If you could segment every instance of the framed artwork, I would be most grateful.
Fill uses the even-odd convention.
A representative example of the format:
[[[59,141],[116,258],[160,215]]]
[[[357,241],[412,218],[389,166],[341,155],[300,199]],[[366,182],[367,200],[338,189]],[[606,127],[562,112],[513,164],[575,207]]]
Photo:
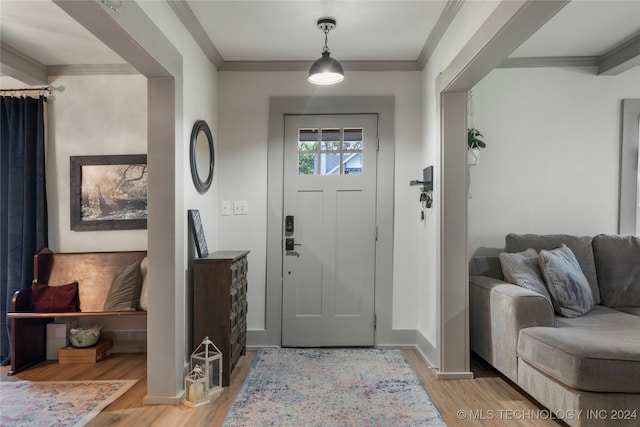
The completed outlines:
[[[76,231],[147,229],[147,184],[148,178],[147,155],[135,155],[75,156],[70,156],[70,217],[71,229]]]
[[[198,256],[200,258],[206,257],[208,254],[208,249],[206,243],[204,232],[202,225],[201,218],[198,210],[188,210],[188,216],[190,225],[195,243]]]

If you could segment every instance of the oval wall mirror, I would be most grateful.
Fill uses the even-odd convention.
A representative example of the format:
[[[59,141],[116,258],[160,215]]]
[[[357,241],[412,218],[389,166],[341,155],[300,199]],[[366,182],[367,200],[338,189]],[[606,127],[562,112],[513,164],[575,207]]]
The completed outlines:
[[[209,188],[213,180],[214,168],[214,147],[213,138],[209,127],[204,120],[198,120],[194,125],[191,135],[190,148],[190,165],[193,181],[196,188],[200,193],[205,193]]]

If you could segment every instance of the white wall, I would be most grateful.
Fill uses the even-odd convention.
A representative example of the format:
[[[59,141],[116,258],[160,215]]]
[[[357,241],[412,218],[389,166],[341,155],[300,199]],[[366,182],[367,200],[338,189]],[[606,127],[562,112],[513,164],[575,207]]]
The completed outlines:
[[[305,72],[219,72],[219,153],[222,160],[219,165],[219,199],[224,200],[248,200],[249,215],[219,217],[219,245],[221,249],[250,249],[249,260],[248,329],[265,329],[267,178],[267,149],[269,96],[354,96],[395,95],[395,199],[394,288],[393,303],[393,329],[416,329],[419,307],[416,301],[418,289],[417,279],[420,260],[418,255],[419,243],[416,231],[419,224],[418,190],[409,187],[409,180],[420,178],[423,165],[419,154],[420,150],[422,113],[420,72],[347,72],[345,81],[334,86],[320,87],[308,84]]]
[[[471,198],[469,202],[469,255],[496,255],[503,246],[506,233],[563,233],[581,235],[594,235],[600,233],[614,233],[618,231],[621,126],[621,99],[640,97],[640,67],[616,76],[596,76],[594,68],[539,68],[494,70],[473,88],[474,124],[485,136],[487,148],[482,150],[480,164],[471,168]]]
[[[72,231],[70,227],[70,156],[130,154],[147,154],[147,95],[146,78],[140,75],[86,75],[82,76],[60,76],[50,78],[50,84],[58,89],[47,100],[48,113],[47,189],[49,221],[49,245],[55,252],[78,252],[132,250],[147,250],[147,230],[92,231]]]
[[[81,76],[59,76],[50,78],[49,83],[58,89],[47,100],[48,137],[47,142],[47,187],[49,226],[49,247],[55,252],[80,252],[134,250],[147,250],[147,230],[87,231],[72,231],[70,225],[70,156],[132,154],[147,154],[147,91],[146,78],[140,75],[85,75]],[[106,335],[117,331],[121,338],[115,340],[114,352],[145,351],[146,321],[144,317],[129,317],[125,319],[105,318],[81,318],[79,325],[101,324]]]
[[[181,153],[176,170],[177,187],[183,198],[175,202],[183,208],[182,216],[184,229],[185,255],[185,262],[195,255],[194,248],[186,246],[189,239],[187,232],[187,209],[199,209],[208,247],[211,253],[218,248],[217,227],[217,195],[219,179],[218,163],[214,169],[214,179],[210,189],[203,195],[199,194],[193,185],[189,163],[189,144],[192,128],[196,121],[202,119],[208,123],[214,139],[214,149],[217,156],[219,144],[217,105],[217,71],[195,42],[192,36],[182,24],[168,5],[164,2],[138,2],[140,6],[176,48],[183,57],[182,84],[183,89],[182,116],[177,118],[177,122],[182,125],[176,127]]]

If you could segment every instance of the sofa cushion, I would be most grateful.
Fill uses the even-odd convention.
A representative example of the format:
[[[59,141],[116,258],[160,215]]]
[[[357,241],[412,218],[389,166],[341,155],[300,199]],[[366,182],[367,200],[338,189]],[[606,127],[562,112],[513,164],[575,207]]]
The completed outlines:
[[[528,363],[570,387],[580,390],[599,392],[613,392],[640,393],[640,321],[640,317],[621,312],[598,304],[588,315],[576,318],[556,318],[556,327],[535,327],[522,329],[519,333],[518,346],[518,356]]]
[[[633,315],[640,316],[640,306],[635,306],[637,307],[616,307],[616,310],[631,314]]]
[[[596,269],[602,304],[611,307],[640,307],[640,237],[601,234],[593,238],[593,247]]]
[[[576,317],[584,315],[593,309],[594,303],[591,289],[573,253],[564,243],[561,247],[549,251],[545,250],[540,251],[539,258],[540,269],[546,283],[555,311],[563,317]]]
[[[530,248],[523,252],[511,253],[504,253],[499,254],[499,258],[504,276],[508,282],[529,289],[538,293],[550,300],[552,299],[541,276],[539,265],[539,256],[538,252]]]
[[[588,236],[580,237],[568,235],[548,235],[528,234],[520,235],[511,233],[506,236],[505,252],[522,252],[529,248],[533,248],[537,251],[554,249],[559,247],[564,243],[571,249],[577,259],[582,271],[589,283],[595,304],[600,304],[600,295],[594,260],[592,245],[592,237]]]

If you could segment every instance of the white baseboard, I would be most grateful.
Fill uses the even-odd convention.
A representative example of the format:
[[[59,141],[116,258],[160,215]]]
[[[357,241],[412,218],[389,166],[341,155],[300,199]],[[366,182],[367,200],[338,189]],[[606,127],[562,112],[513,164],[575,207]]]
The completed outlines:
[[[437,371],[436,374],[436,378],[439,380],[443,380],[464,379],[471,379],[475,378],[473,372],[441,372]]]
[[[435,362],[439,360],[439,354],[434,346],[419,332],[417,332],[417,341],[416,348],[418,352],[425,361],[430,369],[433,369],[436,377],[439,380],[462,379],[473,379],[474,376],[473,372],[440,372],[438,363]]]
[[[182,403],[184,396],[184,391],[178,395],[174,397],[160,396],[154,396],[146,395],[143,399],[143,404],[156,405],[177,405]]]

